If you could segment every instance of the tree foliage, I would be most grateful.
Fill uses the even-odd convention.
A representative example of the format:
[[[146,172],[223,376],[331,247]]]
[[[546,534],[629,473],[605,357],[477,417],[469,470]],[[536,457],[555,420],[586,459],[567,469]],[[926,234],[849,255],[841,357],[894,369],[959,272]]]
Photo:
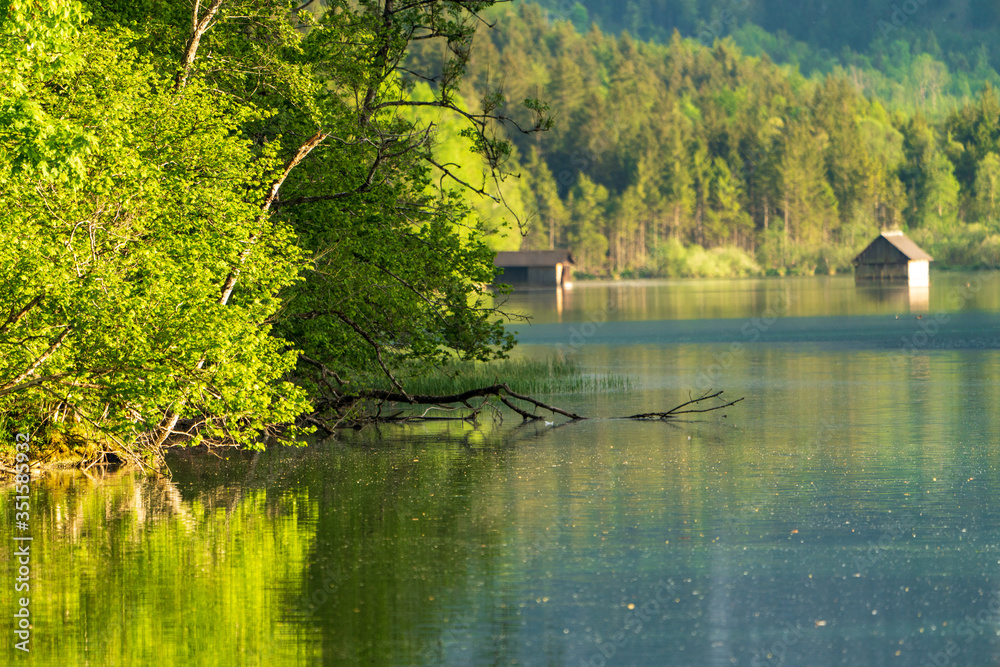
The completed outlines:
[[[978,90],[986,79],[996,82],[1000,59],[999,39],[1000,11],[992,0],[916,0],[886,3],[867,0],[848,0],[834,5],[825,0],[773,0],[763,3],[746,0],[626,0],[617,3],[604,0],[537,0],[550,18],[570,22],[586,33],[591,20],[611,35],[627,31],[633,38],[668,43],[674,31],[708,46],[728,35],[752,54],[768,53],[775,61],[799,66],[803,72],[828,72],[837,67],[851,68],[883,97],[892,96],[908,105],[936,104],[935,97]]]
[[[334,377],[339,395],[388,385],[401,392],[406,373],[452,358],[485,359],[503,355],[512,344],[485,289],[495,274],[483,224],[471,211],[463,188],[498,200],[497,187],[467,181],[455,165],[438,160],[435,145],[440,111],[462,119],[472,161],[483,165],[485,179],[502,177],[511,148],[496,126],[508,121],[504,95],[489,89],[471,110],[456,95],[476,24],[491,2],[336,1],[314,6],[262,0],[215,0],[188,6],[58,0],[51,4],[11,3],[0,38],[0,62],[11,66],[13,84],[0,89],[0,200],[0,410],[28,424],[79,422],[131,453],[137,444],[159,446],[178,429],[250,444],[264,428],[293,424],[320,400]],[[402,65],[413,41],[442,44],[446,54],[435,71],[418,72]],[[546,128],[544,104],[529,99],[525,132]],[[417,76],[434,83],[433,96],[418,99],[410,93]]]

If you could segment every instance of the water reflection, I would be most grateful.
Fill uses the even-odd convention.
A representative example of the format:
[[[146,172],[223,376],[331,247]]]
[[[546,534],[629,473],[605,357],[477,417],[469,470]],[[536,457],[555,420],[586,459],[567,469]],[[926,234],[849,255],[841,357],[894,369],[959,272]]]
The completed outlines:
[[[873,286],[869,284],[856,286],[857,293],[860,300],[877,304],[872,310],[876,312],[890,310],[900,313],[924,314],[930,312],[930,287],[925,286],[921,287],[904,285],[884,285]]]
[[[929,289],[890,285],[856,285],[850,275],[730,280],[684,280],[577,282],[569,290],[533,290],[517,291],[505,297],[507,309],[530,316],[535,323],[564,322],[583,322],[603,313],[608,319],[625,321],[745,318],[758,315],[769,307],[787,308],[785,315],[795,317],[856,315],[898,315],[908,313],[979,311],[1000,311],[1000,282],[997,271],[985,270],[976,272],[933,272]]]

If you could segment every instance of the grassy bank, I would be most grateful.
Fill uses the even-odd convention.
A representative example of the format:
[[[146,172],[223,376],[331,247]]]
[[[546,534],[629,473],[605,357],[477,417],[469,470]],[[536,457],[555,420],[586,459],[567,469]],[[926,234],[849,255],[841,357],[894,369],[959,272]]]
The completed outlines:
[[[531,395],[566,393],[625,391],[631,387],[629,377],[615,374],[598,374],[584,373],[577,361],[558,359],[539,360],[523,359],[509,359],[491,363],[457,363],[442,368],[432,375],[413,379],[405,384],[407,391],[414,394],[448,395],[505,382],[516,392]]]

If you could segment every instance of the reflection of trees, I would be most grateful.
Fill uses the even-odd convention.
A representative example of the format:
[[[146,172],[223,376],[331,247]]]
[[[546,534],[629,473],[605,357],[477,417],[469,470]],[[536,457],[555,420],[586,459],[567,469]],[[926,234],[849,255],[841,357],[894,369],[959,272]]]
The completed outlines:
[[[42,502],[50,508],[55,528],[61,539],[73,542],[102,532],[104,526],[126,520],[128,540],[139,541],[143,531],[152,524],[177,519],[189,530],[195,529],[195,520],[185,504],[175,483],[164,477],[152,477],[125,470],[114,471],[93,469],[90,474],[82,475],[75,471],[56,473],[49,477],[45,486],[47,493]]]
[[[96,654],[107,664],[191,664],[191,656],[216,656],[221,665],[237,655],[256,656],[265,664],[293,663],[299,647],[282,632],[282,593],[297,583],[311,532],[300,528],[295,516],[296,498],[287,495],[276,499],[266,513],[267,492],[249,485],[237,490],[220,485],[202,487],[199,492],[183,491],[182,480],[151,477],[131,471],[103,472],[93,469],[91,476],[57,474],[34,481],[32,492],[33,565],[37,565],[37,578],[32,580],[31,598],[37,627],[61,628],[47,637],[40,632],[31,652],[45,664],[77,664]]]
[[[975,469],[941,487],[962,495],[961,507],[982,507],[982,488],[996,482],[991,458],[1000,425],[988,417],[999,395],[1000,360],[990,353],[937,353],[907,362],[905,381],[871,381],[895,376],[881,350],[843,355],[762,347],[748,353],[749,371],[796,380],[754,398],[759,419],[743,418],[734,429],[627,425],[643,436],[620,448],[622,422],[595,422],[554,430],[533,425],[493,433],[452,424],[362,430],[321,446],[216,458],[184,451],[171,454],[172,481],[125,472],[57,477],[38,482],[36,545],[47,561],[37,600],[38,625],[65,622],[64,634],[39,651],[52,664],[77,664],[85,646],[124,663],[190,663],[189,655],[248,656],[261,663],[504,664],[517,660],[563,664],[598,651],[581,630],[589,624],[605,640],[621,630],[630,633],[619,659],[697,632],[712,639],[698,649],[698,664],[712,664],[780,640],[788,619],[835,613],[834,587],[806,589],[807,575],[834,571],[863,559],[881,589],[851,577],[853,599],[883,598],[942,557],[913,548],[908,534],[869,551],[893,523],[921,483],[948,470]],[[625,603],[653,600],[652,582],[674,576],[680,586],[660,615],[651,615],[642,634],[633,633]],[[636,351],[650,366],[697,369],[710,354],[695,346],[677,346],[661,353]],[[784,585],[744,574],[759,563],[801,585],[792,597]],[[788,424],[790,396],[817,409],[794,412],[799,422]],[[977,387],[971,395],[944,397],[941,387]],[[975,568],[976,553],[969,549],[950,562]],[[858,473],[858,460],[868,460],[882,482]],[[766,613],[752,621],[745,601],[758,601]],[[903,603],[878,614],[881,623],[893,622]],[[971,511],[970,541],[981,515]],[[558,600],[572,586],[573,600]]]
[[[304,580],[304,608],[312,613],[310,621],[321,633],[323,659],[326,664],[361,661],[374,663],[407,662],[406,655],[419,664],[433,663],[472,627],[469,581],[478,572],[486,581],[500,541],[497,508],[485,508],[475,502],[476,491],[497,475],[497,455],[491,450],[475,449],[455,443],[454,435],[468,440],[471,434],[428,430],[387,447],[385,441],[374,451],[357,442],[335,456],[318,457],[303,467],[298,481],[316,501],[316,531]],[[463,618],[466,630],[457,629]]]

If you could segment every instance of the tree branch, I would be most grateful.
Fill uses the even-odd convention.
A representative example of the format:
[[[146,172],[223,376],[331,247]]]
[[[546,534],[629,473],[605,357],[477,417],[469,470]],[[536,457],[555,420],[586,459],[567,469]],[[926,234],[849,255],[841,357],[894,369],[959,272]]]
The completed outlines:
[[[491,120],[510,124],[521,133],[528,134],[544,131],[549,129],[544,119],[539,119],[532,128],[524,128],[514,119],[508,116],[499,114],[495,115],[487,113],[475,114],[464,110],[445,100],[424,101],[406,100],[393,100],[380,103],[374,107],[373,111],[394,107],[433,107],[451,110],[480,125]]]
[[[315,415],[326,409],[340,411],[345,407],[352,407],[359,401],[369,400],[393,403],[407,403],[413,405],[428,405],[444,407],[450,404],[459,404],[473,410],[475,415],[485,407],[472,408],[468,403],[470,399],[495,397],[502,403],[522,417],[523,421],[535,421],[543,418],[518,406],[511,399],[525,402],[549,412],[567,417],[573,422],[585,420],[589,418],[557,407],[513,391],[506,382],[448,395],[423,395],[381,390],[365,391],[353,396],[339,397],[318,406]],[[640,414],[623,417],[612,417],[612,419],[644,420],[653,419],[668,421],[684,414],[709,412],[732,406],[745,399],[741,398],[720,405],[706,408],[682,410],[687,406],[718,397],[724,392],[718,391],[685,402],[665,412]],[[382,417],[378,414],[363,419],[355,424],[394,421],[417,421],[429,419],[425,414],[401,416],[397,413],[390,418]],[[470,417],[436,417],[434,419],[467,419]]]
[[[362,328],[352,320],[340,311],[332,310],[332,314],[352,328],[373,347],[375,352],[377,361],[384,373],[400,393],[404,401],[410,403],[414,402],[405,391],[402,386],[384,362],[381,355],[381,349],[377,342]]]
[[[71,327],[67,326],[51,344],[48,349],[44,352],[23,372],[8,383],[0,387],[0,395],[21,390],[35,384],[39,384],[42,382],[34,381],[18,387],[18,385],[29,377],[60,347],[62,343],[71,331]],[[68,375],[67,373],[47,376],[38,380],[47,381]]]
[[[65,371],[61,373],[53,374],[36,378],[18,385],[14,383],[9,383],[0,388],[0,396],[16,393],[30,388],[34,386],[38,386],[50,382],[56,381],[62,378],[67,377],[73,374]]]
[[[195,0],[192,16],[192,32],[186,47],[183,58],[182,69],[178,72],[175,84],[175,91],[179,92],[186,85],[200,44],[200,40],[209,27],[215,15],[221,6],[223,0],[214,0],[203,17],[199,18],[200,0]]]
[[[441,171],[443,175],[442,178],[446,176],[450,178],[460,185],[481,196],[486,197],[497,203],[501,203],[500,198],[490,194],[482,188],[474,186],[460,178],[448,169],[448,165],[444,165],[440,164],[428,156],[427,161]]]
[[[324,133],[320,130],[301,146],[293,157],[287,164],[281,175],[274,181],[269,189],[268,194],[262,206],[262,217],[267,215],[278,194],[280,188],[294,168],[317,146],[327,137],[329,133]],[[237,264],[227,277],[221,289],[218,304],[223,305],[227,304],[239,279],[243,265],[258,240],[258,236],[254,235],[248,241],[248,245],[239,256]]]
[[[656,413],[643,413],[621,418],[624,419],[639,420],[654,419],[667,420],[682,414],[701,413],[723,409],[736,404],[745,399],[743,397],[720,405],[704,408],[685,410],[681,410],[681,408],[715,398],[718,398],[724,392],[721,390],[712,394],[710,389],[706,394],[688,401],[677,406],[666,412]],[[721,401],[725,400],[720,398]]]
[[[16,311],[12,309],[11,313],[5,322],[0,327],[0,334],[5,333],[8,329],[10,327],[16,324],[22,317],[42,300],[43,296],[40,294],[36,296],[23,307],[19,310]]]

